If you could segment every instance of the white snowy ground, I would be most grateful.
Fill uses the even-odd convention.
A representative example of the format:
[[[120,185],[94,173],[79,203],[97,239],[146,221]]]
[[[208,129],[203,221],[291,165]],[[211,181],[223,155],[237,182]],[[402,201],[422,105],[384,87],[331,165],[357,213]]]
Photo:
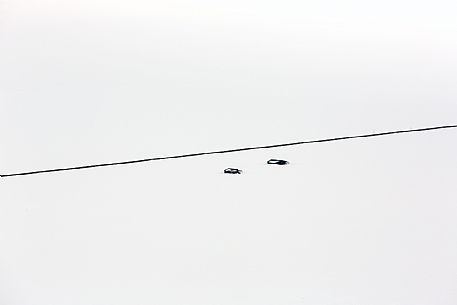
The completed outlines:
[[[338,142],[78,171],[0,179],[0,305],[129,305],[133,304],[258,305],[370,305],[455,305],[457,301],[457,130],[440,131]],[[369,4],[363,1],[304,3],[300,1],[263,2],[257,1],[212,2],[88,1],[3,0],[0,5],[0,173],[5,173],[187,153],[457,123],[457,26],[455,1],[386,1]],[[285,158],[292,164],[282,167],[265,165],[268,158]],[[243,175],[222,175],[225,167],[243,168]]]

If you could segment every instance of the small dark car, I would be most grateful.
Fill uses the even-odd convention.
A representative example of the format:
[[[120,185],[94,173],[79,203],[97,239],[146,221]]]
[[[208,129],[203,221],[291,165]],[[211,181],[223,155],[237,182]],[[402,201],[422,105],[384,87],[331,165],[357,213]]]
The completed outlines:
[[[289,162],[285,160],[275,159],[271,159],[267,161],[267,164],[281,165],[285,165],[289,164]]]
[[[228,168],[224,170],[224,173],[229,174],[241,174],[242,172],[242,170],[234,168]]]

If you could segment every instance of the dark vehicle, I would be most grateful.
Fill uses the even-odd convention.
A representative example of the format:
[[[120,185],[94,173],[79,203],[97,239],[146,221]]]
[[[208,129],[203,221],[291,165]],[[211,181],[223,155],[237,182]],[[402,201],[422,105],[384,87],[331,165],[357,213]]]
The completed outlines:
[[[242,172],[242,170],[234,168],[228,168],[224,170],[224,173],[229,174],[241,174]]]
[[[267,161],[267,164],[281,165],[285,165],[289,164],[289,162],[285,160],[275,159],[271,159]]]

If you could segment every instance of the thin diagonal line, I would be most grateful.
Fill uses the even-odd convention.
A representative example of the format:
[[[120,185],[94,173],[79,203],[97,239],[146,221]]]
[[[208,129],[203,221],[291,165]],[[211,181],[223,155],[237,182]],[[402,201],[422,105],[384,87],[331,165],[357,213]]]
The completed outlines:
[[[260,146],[247,147],[224,150],[194,153],[150,158],[107,163],[94,164],[72,167],[57,168],[31,171],[6,174],[0,175],[1,178],[16,176],[20,176],[38,174],[85,169],[121,165],[163,160],[185,158],[209,155],[218,154],[222,154],[255,150],[266,149],[290,146],[319,143],[348,140],[359,138],[364,138],[384,136],[406,133],[421,132],[443,129],[457,128],[457,125],[443,125],[445,126],[440,126],[416,129],[400,130],[351,136],[338,137],[321,139],[295,142]]]

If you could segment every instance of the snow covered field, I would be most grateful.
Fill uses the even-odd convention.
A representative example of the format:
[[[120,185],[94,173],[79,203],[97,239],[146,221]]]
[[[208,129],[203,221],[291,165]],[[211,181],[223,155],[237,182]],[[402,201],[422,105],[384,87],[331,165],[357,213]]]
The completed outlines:
[[[430,132],[146,163],[134,165],[0,179],[0,305],[126,305],[134,304],[187,305],[362,305],[367,304],[412,305],[452,305],[457,303],[457,129]],[[0,4],[0,174],[5,173],[287,142],[457,123],[457,26],[455,1],[422,2],[402,0],[367,4],[361,1],[283,2],[237,1],[231,2],[185,1],[73,1],[3,0]],[[266,165],[269,158],[287,159],[289,166]],[[243,175],[222,174],[227,166],[243,169]]]

